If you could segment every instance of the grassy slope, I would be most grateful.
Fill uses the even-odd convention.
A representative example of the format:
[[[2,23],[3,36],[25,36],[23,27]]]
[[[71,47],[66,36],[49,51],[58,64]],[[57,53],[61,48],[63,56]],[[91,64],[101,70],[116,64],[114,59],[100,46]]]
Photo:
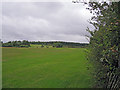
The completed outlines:
[[[78,48],[3,48],[3,88],[7,88],[5,87],[12,88],[27,88],[25,87],[34,88],[66,88],[70,87],[75,88],[84,88],[91,87],[91,76],[89,75],[90,71],[87,70],[86,66],[88,66],[87,61],[85,57],[85,54],[84,49]]]

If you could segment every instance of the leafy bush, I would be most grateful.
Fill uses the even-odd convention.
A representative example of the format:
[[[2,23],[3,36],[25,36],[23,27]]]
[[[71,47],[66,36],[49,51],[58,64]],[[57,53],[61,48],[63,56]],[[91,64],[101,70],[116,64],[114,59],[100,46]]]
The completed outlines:
[[[119,32],[120,28],[119,25],[120,19],[118,15],[118,4],[117,2],[113,2],[107,3],[106,2],[100,3],[94,2],[90,2],[89,5],[90,7],[86,9],[89,9],[91,13],[95,14],[94,15],[91,19],[90,23],[95,27],[95,29],[94,31],[90,31],[88,27],[87,31],[91,34],[90,38],[90,42],[89,49],[90,50],[89,55],[89,61],[90,59],[93,63],[95,68],[95,73],[96,83],[95,87],[108,88],[119,88],[120,86],[120,63],[119,52],[120,54],[119,47],[119,37],[120,39]]]

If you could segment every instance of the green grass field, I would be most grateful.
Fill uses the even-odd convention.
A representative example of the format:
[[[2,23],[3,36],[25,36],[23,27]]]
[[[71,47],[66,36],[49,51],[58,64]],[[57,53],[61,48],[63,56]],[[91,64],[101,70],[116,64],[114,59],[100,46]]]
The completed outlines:
[[[82,48],[3,48],[2,51],[2,68],[3,66],[2,76],[3,88],[90,88],[92,85],[92,79],[90,73],[91,71],[86,68],[89,66],[91,66],[86,59],[86,56],[84,50],[86,49]]]

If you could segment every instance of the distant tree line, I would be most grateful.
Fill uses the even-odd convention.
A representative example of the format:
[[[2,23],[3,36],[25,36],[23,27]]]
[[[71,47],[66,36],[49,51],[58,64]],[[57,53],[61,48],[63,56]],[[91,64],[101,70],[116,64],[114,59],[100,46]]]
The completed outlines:
[[[30,47],[30,43],[26,40],[22,40],[24,41],[9,41],[5,43],[2,42],[2,47]]]
[[[61,47],[66,47],[73,48],[80,47],[84,47],[88,45],[87,43],[79,43],[69,42],[55,41],[44,42],[36,41],[32,41],[28,43],[32,44],[36,44],[40,45],[38,44],[43,45],[50,45],[54,47],[58,47],[56,48]]]
[[[41,47],[44,47],[46,45],[47,46],[51,46],[57,48],[67,47],[70,48],[76,48],[85,47],[89,44],[85,43],[77,43],[69,42],[55,41],[44,42],[36,41],[30,41],[24,40],[22,41],[9,41],[5,43],[1,42],[2,43],[2,47],[32,47],[30,45],[32,44],[37,45],[41,45]]]

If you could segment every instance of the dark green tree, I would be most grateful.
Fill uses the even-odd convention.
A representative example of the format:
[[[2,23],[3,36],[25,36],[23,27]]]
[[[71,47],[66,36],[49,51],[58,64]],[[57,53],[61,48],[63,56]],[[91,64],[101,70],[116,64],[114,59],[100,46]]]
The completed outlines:
[[[45,47],[43,46],[45,45],[41,45],[41,48]]]
[[[54,43],[54,47],[58,48],[62,48],[63,47],[62,43]]]

